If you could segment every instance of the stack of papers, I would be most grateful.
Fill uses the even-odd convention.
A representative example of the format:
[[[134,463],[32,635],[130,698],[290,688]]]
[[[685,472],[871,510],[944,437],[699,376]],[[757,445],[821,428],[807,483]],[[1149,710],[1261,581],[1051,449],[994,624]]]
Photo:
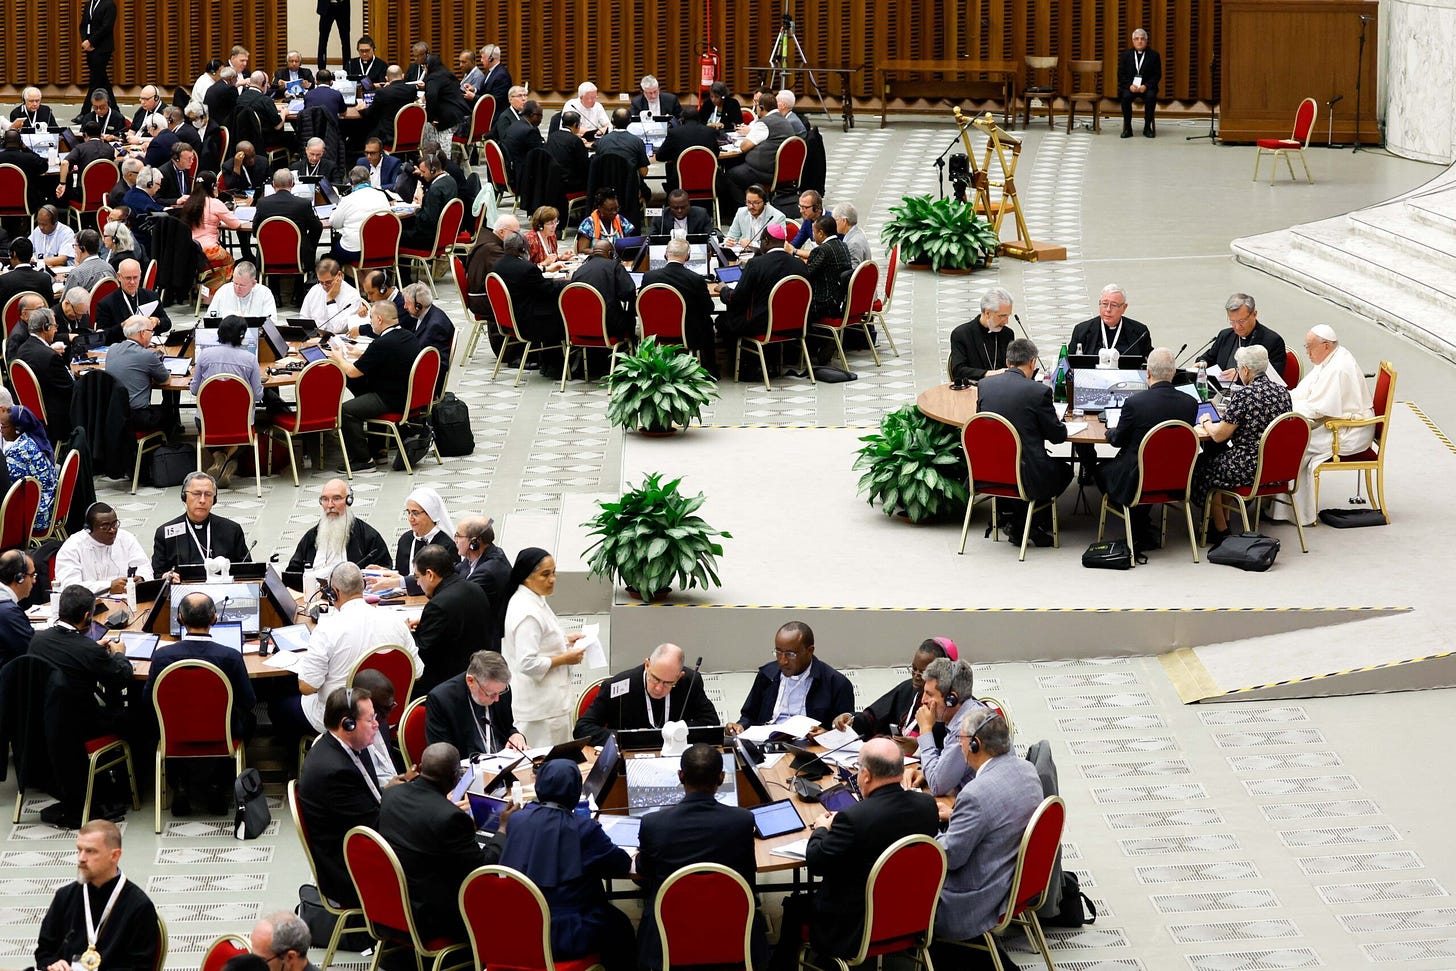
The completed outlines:
[[[1088,422],[1082,421],[1080,422],[1070,422],[1066,423],[1066,430],[1068,437],[1073,437],[1086,431],[1088,427]]]
[[[797,860],[806,860],[808,839],[804,838],[774,848],[770,851],[770,855],[784,857]]]
[[[263,663],[271,667],[291,671],[296,670],[301,654],[288,651],[283,651],[269,656]]]
[[[753,726],[740,732],[739,737],[757,743],[767,742],[776,736],[790,738],[804,738],[812,731],[821,727],[817,720],[806,716],[800,715],[791,717],[780,723]]]

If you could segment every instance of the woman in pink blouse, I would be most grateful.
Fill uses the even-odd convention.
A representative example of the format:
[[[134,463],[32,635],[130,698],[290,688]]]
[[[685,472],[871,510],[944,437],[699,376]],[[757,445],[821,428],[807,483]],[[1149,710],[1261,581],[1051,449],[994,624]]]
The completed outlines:
[[[202,283],[208,290],[203,303],[210,303],[211,294],[230,281],[234,262],[230,253],[219,242],[219,228],[239,229],[242,224],[216,195],[217,177],[212,171],[198,173],[191,193],[179,200],[181,218],[190,227],[193,240],[198,243],[208,261],[210,268]]]

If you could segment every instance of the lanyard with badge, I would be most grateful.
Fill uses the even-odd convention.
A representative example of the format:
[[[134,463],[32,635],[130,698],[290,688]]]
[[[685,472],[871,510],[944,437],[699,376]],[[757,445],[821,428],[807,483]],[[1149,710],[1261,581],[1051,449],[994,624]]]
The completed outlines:
[[[101,959],[97,946],[100,931],[105,925],[110,916],[126,882],[124,874],[118,874],[118,880],[102,912],[98,923],[93,923],[89,886],[83,884],[82,891],[87,939],[87,948],[77,962],[88,971],[97,971],[100,967]]]

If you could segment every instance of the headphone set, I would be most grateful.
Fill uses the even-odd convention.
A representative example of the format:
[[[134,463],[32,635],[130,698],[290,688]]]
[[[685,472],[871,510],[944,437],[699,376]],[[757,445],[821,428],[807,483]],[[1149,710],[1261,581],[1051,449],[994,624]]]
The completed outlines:
[[[357,727],[357,722],[354,716],[355,706],[353,692],[353,688],[347,688],[345,701],[347,710],[340,722],[341,729],[346,732],[354,732]]]
[[[468,545],[468,549],[473,552],[479,551],[482,548],[479,535],[471,537]],[[482,533],[486,530],[493,528],[493,519],[488,519],[481,531]]]
[[[944,694],[943,699],[946,707],[953,708],[959,705],[962,700],[956,691],[952,689]]]
[[[969,751],[973,754],[980,752],[982,745],[981,741],[978,736],[980,731],[987,725],[994,720],[1001,717],[1000,712],[993,710],[991,715],[984,720],[971,735],[968,741],[968,745]]]
[[[10,551],[19,554],[12,558],[8,553],[4,556],[0,556],[0,584],[11,585],[21,580],[28,572],[25,567],[26,555],[17,551]],[[8,561],[9,565],[5,565]]]
[[[215,481],[212,476],[205,472],[195,471],[188,474],[183,481],[179,493],[179,499],[185,503],[187,499],[187,489],[193,479],[204,478],[213,486],[215,499],[217,489]]]

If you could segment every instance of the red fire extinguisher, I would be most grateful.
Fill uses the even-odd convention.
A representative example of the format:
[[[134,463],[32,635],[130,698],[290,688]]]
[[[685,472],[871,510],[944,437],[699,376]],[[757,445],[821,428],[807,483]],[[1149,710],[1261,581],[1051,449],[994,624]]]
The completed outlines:
[[[709,42],[704,45],[698,58],[700,69],[700,85],[699,96],[700,100],[705,102],[708,97],[710,85],[720,79],[720,57],[717,48]]]

